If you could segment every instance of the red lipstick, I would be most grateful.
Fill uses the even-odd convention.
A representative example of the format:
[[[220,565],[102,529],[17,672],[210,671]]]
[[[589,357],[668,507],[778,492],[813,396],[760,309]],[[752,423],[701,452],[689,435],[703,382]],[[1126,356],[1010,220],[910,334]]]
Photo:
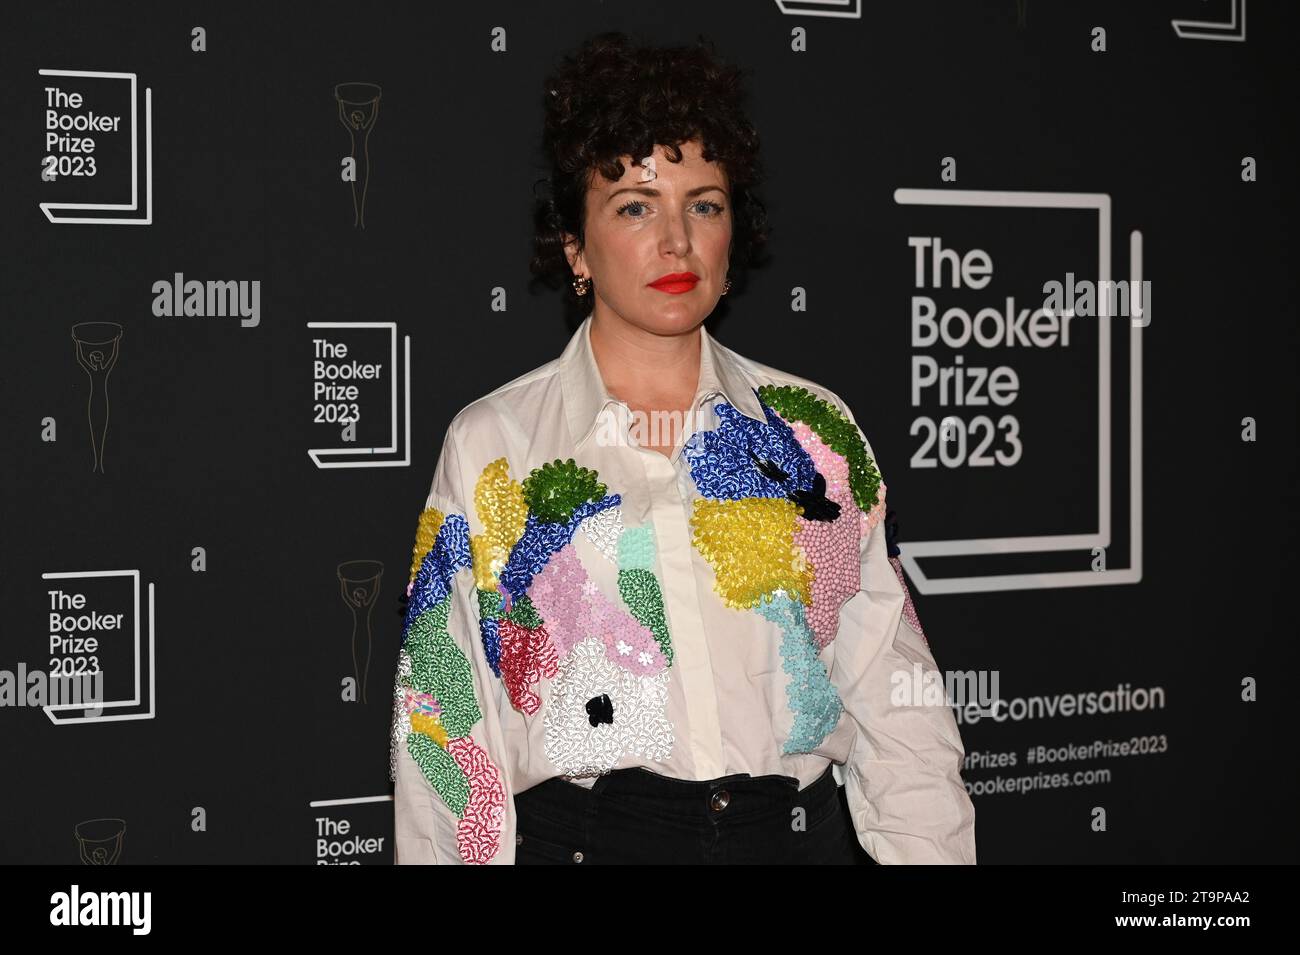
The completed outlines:
[[[680,294],[692,290],[699,280],[698,276],[691,272],[668,273],[648,285],[664,292],[672,294]]]

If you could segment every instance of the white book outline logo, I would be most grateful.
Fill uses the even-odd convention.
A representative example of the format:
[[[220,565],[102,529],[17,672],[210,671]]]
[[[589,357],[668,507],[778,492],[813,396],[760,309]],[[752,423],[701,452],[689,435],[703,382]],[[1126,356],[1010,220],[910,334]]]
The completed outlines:
[[[92,579],[127,576],[132,577],[134,602],[134,633],[133,660],[134,696],[128,700],[100,701],[89,707],[84,703],[66,703],[46,705],[42,708],[52,723],[58,725],[151,719],[155,718],[155,585],[151,582],[148,587],[149,622],[148,645],[148,688],[147,711],[139,713],[106,713],[102,711],[142,706],[141,685],[142,676],[141,651],[140,570],[71,572],[47,572],[42,574],[42,579]],[[83,712],[81,716],[62,716],[69,711]],[[98,715],[85,715],[94,712]]]
[[[1179,38],[1188,39],[1215,40],[1244,42],[1246,38],[1246,0],[1231,0],[1231,14],[1229,23],[1179,19],[1171,20],[1171,25]]]
[[[920,567],[917,558],[1069,551],[1109,547],[1111,542],[1111,321],[1098,320],[1098,530],[1094,533],[900,542],[900,559],[921,594],[978,592],[1137,583],[1142,577],[1142,330],[1149,322],[1149,314],[1137,313],[1130,323],[1129,480],[1130,510],[1129,540],[1131,557],[1128,568],[929,578]],[[1066,209],[1095,209],[1098,214],[1098,288],[1111,279],[1111,200],[1106,193],[925,189],[898,188],[893,195],[899,205]],[[1130,234],[1130,288],[1142,288],[1142,235],[1136,230]]]
[[[130,204],[54,202],[43,202],[39,204],[48,221],[58,224],[152,225],[152,153],[151,88],[145,88],[145,151],[146,208],[144,218],[86,216],[76,217],[55,213],[59,210],[138,212],[139,172],[138,168],[137,73],[40,69],[38,73],[43,76],[81,77],[97,79],[126,79],[130,84],[131,126],[131,200]]]
[[[404,394],[405,440],[403,448],[398,449],[398,383],[395,371],[392,376],[390,444],[386,447],[310,448],[307,453],[319,469],[336,468],[403,467],[410,465],[411,423],[410,335],[403,337],[404,345]],[[395,322],[307,322],[307,328],[344,328],[387,329],[390,333],[390,368],[397,368],[397,326]],[[400,449],[404,457],[394,460],[374,460],[375,455],[397,453]],[[339,455],[358,456],[356,460],[341,460],[332,458]]]
[[[775,0],[781,14],[799,16],[818,16],[851,19],[862,19],[861,0]]]

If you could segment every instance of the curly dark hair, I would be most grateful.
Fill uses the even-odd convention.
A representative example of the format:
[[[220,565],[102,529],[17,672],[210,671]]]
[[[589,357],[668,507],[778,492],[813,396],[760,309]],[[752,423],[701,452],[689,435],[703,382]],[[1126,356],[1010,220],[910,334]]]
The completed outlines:
[[[732,207],[732,239],[728,275],[733,293],[743,289],[749,267],[759,265],[769,233],[766,211],[756,192],[763,177],[758,134],[743,110],[742,70],[721,60],[712,42],[699,35],[694,45],[669,48],[636,45],[624,32],[605,32],[590,38],[546,79],[543,146],[551,173],[535,183],[533,278],[553,288],[563,287],[571,321],[585,316],[590,298],[576,296],[564,247],[564,233],[576,236],[580,250],[585,240],[585,197],[596,171],[613,183],[626,172],[619,156],[644,157],[661,144],[672,161],[681,161],[680,143],[699,139],[703,159],[721,163],[729,181]]]

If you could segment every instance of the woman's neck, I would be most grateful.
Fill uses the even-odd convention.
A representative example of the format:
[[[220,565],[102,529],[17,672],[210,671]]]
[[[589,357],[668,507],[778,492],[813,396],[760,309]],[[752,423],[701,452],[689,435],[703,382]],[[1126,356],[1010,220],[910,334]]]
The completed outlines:
[[[698,386],[700,369],[701,325],[679,334],[657,334],[636,326],[610,313],[601,314],[598,310],[593,316],[590,331],[591,347],[607,391],[634,410],[684,412],[689,409]]]

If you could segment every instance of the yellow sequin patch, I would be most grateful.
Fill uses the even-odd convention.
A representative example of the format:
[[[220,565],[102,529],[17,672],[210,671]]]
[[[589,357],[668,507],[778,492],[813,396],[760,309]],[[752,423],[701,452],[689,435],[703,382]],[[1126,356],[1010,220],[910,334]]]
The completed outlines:
[[[435,741],[441,748],[446,749],[448,741],[448,733],[436,716],[418,712],[413,712],[410,716],[411,728],[413,732],[422,733]]]
[[[797,507],[791,500],[779,498],[748,498],[736,500],[702,498],[695,501],[691,521],[694,545],[715,570],[715,589],[726,604],[733,608],[752,608],[779,588],[806,605],[810,602],[813,570],[802,549],[794,541]]]
[[[409,578],[410,583],[414,581],[425,556],[432,548],[445,517],[443,513],[437,508],[429,507],[422,512],[419,517]]]
[[[476,482],[475,501],[476,512],[483,531],[471,539],[471,551],[474,576],[478,589],[495,591],[500,572],[504,569],[512,549],[524,532],[528,510],[521,484],[509,478],[507,458],[501,457],[487,465]]]

